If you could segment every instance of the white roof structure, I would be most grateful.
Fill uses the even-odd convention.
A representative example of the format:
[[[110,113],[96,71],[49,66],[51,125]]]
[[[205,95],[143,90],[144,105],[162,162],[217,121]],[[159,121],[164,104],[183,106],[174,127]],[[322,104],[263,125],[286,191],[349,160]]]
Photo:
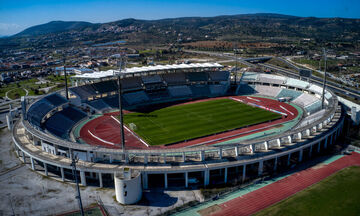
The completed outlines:
[[[168,71],[168,72],[176,70],[185,70],[187,69],[196,71],[200,69],[211,69],[220,68],[224,67],[220,64],[216,63],[193,63],[191,64],[181,64],[165,65],[147,66],[143,67],[139,67],[127,68],[121,71],[121,74],[126,76],[127,75],[133,75],[139,73],[144,74],[142,73],[146,73],[155,72],[153,73],[164,71]],[[89,73],[74,76],[71,78],[78,79],[98,79],[110,77],[114,76],[114,74],[118,74],[120,70],[107,70],[109,71],[104,71]]]

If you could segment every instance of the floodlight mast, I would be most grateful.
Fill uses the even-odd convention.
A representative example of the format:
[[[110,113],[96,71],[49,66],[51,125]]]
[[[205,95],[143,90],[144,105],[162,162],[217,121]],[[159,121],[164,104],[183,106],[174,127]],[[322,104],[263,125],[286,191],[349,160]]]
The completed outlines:
[[[325,105],[324,107],[325,94],[326,82],[327,76],[326,67],[327,67],[326,63],[327,59],[326,52],[325,48],[323,48],[324,60],[324,78],[323,85],[322,100],[322,109],[324,109]]]
[[[65,89],[66,99],[69,100],[68,95],[68,85],[67,80],[66,65],[65,67],[66,60],[65,55],[63,59],[64,67],[63,65],[65,80]]]
[[[72,155],[72,163],[71,163],[73,175],[75,178],[77,192],[77,196],[74,198],[78,199],[78,202],[80,210],[82,216],[84,216],[84,212],[82,203],[80,191],[79,184],[77,176],[77,172],[76,163],[78,162],[78,158],[73,154]]]
[[[121,79],[121,72],[123,64],[123,59],[121,56],[120,63],[119,73],[117,77],[118,79],[118,88],[119,106],[119,111],[120,127],[121,145],[123,151],[125,151],[125,136],[124,131],[123,118],[122,101],[122,97],[121,99],[122,94]],[[127,65],[125,64],[124,64],[125,66]]]

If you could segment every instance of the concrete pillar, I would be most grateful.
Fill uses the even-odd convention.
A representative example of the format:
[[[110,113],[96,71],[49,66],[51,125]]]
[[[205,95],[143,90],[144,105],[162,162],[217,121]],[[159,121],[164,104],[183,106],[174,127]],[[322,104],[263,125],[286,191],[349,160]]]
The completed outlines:
[[[167,173],[164,173],[164,179],[165,189],[169,188],[168,187],[168,182]]]
[[[298,134],[298,139],[301,140],[302,139],[302,135],[300,131]]]
[[[163,159],[165,165],[166,163],[166,154],[163,154]]]
[[[303,150],[302,148],[299,152],[299,162],[301,162],[303,157]]]
[[[228,169],[229,168],[225,167],[224,178],[224,183],[227,183],[228,173]]]
[[[81,184],[84,186],[86,186],[86,179],[85,172],[84,171],[80,171],[80,176]]]
[[[281,140],[279,139],[277,139],[276,142],[277,147],[280,148],[281,146]],[[289,136],[289,143],[291,143],[291,136]]]
[[[188,172],[185,172],[185,187],[188,188]]]
[[[64,170],[64,168],[62,167],[60,167],[61,174],[61,178],[63,182],[65,181]]]
[[[103,184],[102,173],[98,173],[99,180],[99,184],[100,188],[103,188]]]
[[[289,153],[287,162],[287,166],[289,166],[290,165],[291,153]]]
[[[124,153],[125,161],[126,164],[130,163],[129,162],[129,158],[127,153]]]
[[[46,163],[44,163],[44,165],[45,175],[48,176],[48,168]]]
[[[324,143],[324,149],[326,149],[327,148],[328,138],[327,136]]]
[[[204,186],[210,185],[209,184],[209,177],[210,179],[209,173],[210,175],[209,170],[205,170],[204,173]]]
[[[242,182],[244,182],[246,177],[246,164],[244,164],[243,167],[242,180]]]
[[[309,159],[311,157],[312,153],[312,149],[313,145],[310,145],[309,155]]]
[[[109,158],[109,162],[112,163],[113,161],[112,155],[110,153]]]
[[[30,157],[31,165],[32,170],[35,170],[35,166],[33,157]]]
[[[54,145],[55,153],[55,155],[58,155],[58,146],[56,145]]]
[[[235,157],[238,157],[239,155],[239,150],[237,145],[234,150],[235,154]]]
[[[182,161],[185,162],[186,162],[186,156],[184,151],[182,154]]]
[[[144,154],[144,164],[147,164],[148,162],[148,155],[146,154]]]
[[[318,154],[320,151],[321,141],[319,141],[317,150]]]
[[[311,135],[310,129],[306,129],[306,135],[309,136]]]
[[[73,153],[72,149],[69,148],[68,152],[69,150],[69,158],[72,158],[73,154]]]
[[[222,148],[219,148],[219,158],[222,159],[222,155],[223,151],[222,153]]]
[[[26,164],[26,156],[24,152],[22,150],[22,155],[24,164]]]
[[[263,143],[264,147],[264,151],[268,151],[268,142],[266,141]]]
[[[258,176],[261,176],[263,172],[263,162],[264,162],[262,159],[260,162],[259,160],[258,174]]]
[[[278,159],[279,158],[275,157],[274,165],[274,169],[272,170],[276,171],[277,169],[277,165]]]
[[[288,137],[289,144],[290,143],[292,143],[292,138],[290,134]],[[280,143],[280,138],[279,141]]]
[[[148,189],[148,174],[144,172],[142,173],[143,187],[144,189]]]
[[[200,151],[200,160],[203,161],[205,160],[205,152],[204,151]]]

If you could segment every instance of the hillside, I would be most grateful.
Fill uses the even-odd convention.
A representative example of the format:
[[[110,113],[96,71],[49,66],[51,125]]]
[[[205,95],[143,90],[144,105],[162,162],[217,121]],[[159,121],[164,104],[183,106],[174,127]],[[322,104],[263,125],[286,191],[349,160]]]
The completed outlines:
[[[129,43],[138,44],[166,44],[178,42],[186,42],[208,40],[241,41],[246,41],[250,42],[257,41],[285,41],[297,41],[302,38],[310,38],[316,41],[325,42],[339,41],[352,43],[360,40],[360,19],[330,18],[299,17],[276,14],[245,14],[241,15],[222,16],[212,17],[190,17],[154,20],[148,20],[126,19],[113,22],[98,24],[94,24],[86,22],[68,22],[56,21],[41,25],[36,26],[29,28],[14,36],[0,39],[0,47],[4,48],[17,47],[58,47],[107,42],[118,40],[125,40]]]

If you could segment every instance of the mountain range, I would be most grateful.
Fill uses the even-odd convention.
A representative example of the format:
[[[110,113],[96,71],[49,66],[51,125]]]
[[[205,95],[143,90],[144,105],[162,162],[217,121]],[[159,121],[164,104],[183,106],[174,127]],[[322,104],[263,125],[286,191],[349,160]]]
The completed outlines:
[[[360,19],[332,18],[301,17],[276,14],[243,14],[241,15],[236,15],[209,17],[189,17],[153,20],[125,19],[117,21],[105,23],[95,23],[71,21],[54,21],[44,24],[31,27],[13,36],[4,38],[0,38],[0,48],[41,47],[59,47],[108,42],[118,40],[125,40],[129,43],[140,44],[165,44],[188,41],[209,40],[242,41],[257,41],[261,40],[286,41],[295,41],[301,38],[310,38],[316,41],[327,42],[339,41],[344,42],[360,42]]]

